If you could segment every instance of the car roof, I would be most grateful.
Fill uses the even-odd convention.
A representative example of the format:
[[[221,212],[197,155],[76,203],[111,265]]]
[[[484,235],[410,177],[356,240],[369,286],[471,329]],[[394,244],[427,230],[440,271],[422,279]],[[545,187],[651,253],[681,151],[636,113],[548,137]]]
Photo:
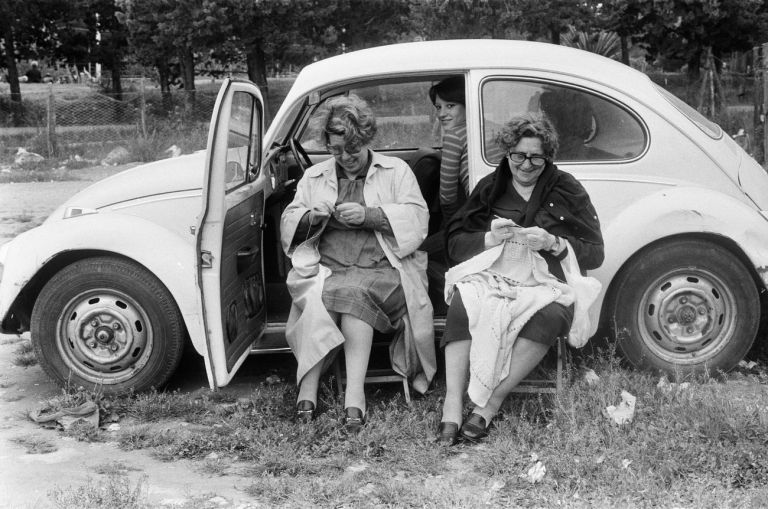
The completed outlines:
[[[340,82],[367,76],[380,76],[384,74],[399,74],[450,71],[478,68],[511,68],[548,71],[584,77],[616,87],[637,86],[638,79],[650,80],[644,74],[619,62],[590,52],[553,44],[527,41],[490,39],[464,39],[456,40],[424,41],[389,45],[360,50],[328,58],[306,66],[297,77],[294,87],[298,93],[303,93],[328,83],[330,79]]]

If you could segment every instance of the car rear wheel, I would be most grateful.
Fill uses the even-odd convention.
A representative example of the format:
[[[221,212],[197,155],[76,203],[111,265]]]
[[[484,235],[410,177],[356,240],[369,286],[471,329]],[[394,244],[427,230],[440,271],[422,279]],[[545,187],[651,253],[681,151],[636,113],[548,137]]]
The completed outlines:
[[[713,243],[690,239],[655,246],[631,260],[618,277],[612,300],[611,318],[619,350],[636,367],[661,370],[673,376],[695,373],[727,371],[733,368],[749,350],[756,336],[760,318],[759,296],[755,283],[744,265],[729,251]]]
[[[158,279],[140,265],[118,258],[100,257],[78,261],[61,270],[44,286],[34,307],[31,319],[31,335],[34,348],[41,365],[50,376],[59,382],[92,387],[101,387],[105,393],[121,393],[131,390],[140,391],[162,386],[177,368],[183,351],[185,331],[181,315],[170,293]]]

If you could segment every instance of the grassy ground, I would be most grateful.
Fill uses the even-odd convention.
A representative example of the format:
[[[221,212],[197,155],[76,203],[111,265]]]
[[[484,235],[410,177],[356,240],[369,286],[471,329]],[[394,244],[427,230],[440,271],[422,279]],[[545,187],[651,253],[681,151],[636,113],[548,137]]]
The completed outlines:
[[[514,396],[504,409],[486,443],[442,448],[433,442],[440,414],[442,386],[406,405],[400,392],[384,386],[369,394],[368,424],[358,436],[347,435],[340,425],[342,409],[329,380],[322,390],[319,417],[309,425],[293,422],[295,394],[292,384],[264,381],[247,396],[229,394],[226,389],[218,393],[152,393],[108,399],[76,390],[61,396],[55,404],[72,405],[90,398],[98,401],[104,415],[119,416],[122,426],[116,438],[123,450],[147,449],[164,462],[184,458],[195,460],[209,475],[247,474],[252,481],[245,489],[255,502],[270,507],[548,507],[764,507],[768,493],[768,370],[760,366],[729,374],[726,381],[703,378],[687,386],[659,385],[657,376],[622,368],[609,352],[577,363],[591,366],[601,379],[592,385],[584,379],[584,368],[571,364],[568,387],[556,396]],[[637,396],[634,420],[621,426],[606,416],[606,406],[619,404],[621,390]],[[110,490],[132,496],[135,504],[122,507],[142,507],[141,486],[129,483],[118,468],[106,468],[113,479]],[[76,504],[90,496],[87,485],[57,491],[55,498]],[[100,433],[73,437],[82,440],[101,440]],[[208,507],[204,500],[193,507]]]

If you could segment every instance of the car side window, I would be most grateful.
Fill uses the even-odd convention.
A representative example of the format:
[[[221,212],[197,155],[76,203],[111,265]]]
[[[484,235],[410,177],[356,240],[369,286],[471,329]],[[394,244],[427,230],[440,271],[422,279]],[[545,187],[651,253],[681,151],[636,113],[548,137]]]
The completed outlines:
[[[235,188],[256,176],[259,167],[258,162],[260,151],[260,138],[258,126],[260,119],[260,112],[254,97],[244,92],[235,92],[233,98],[228,130],[227,155],[225,178],[227,191]]]
[[[375,114],[377,123],[377,134],[371,147],[375,150],[404,150],[425,147],[437,147],[441,144],[439,126],[434,109],[428,95],[428,90],[433,85],[433,80],[399,83],[388,83],[350,89],[344,92],[357,95],[366,101]],[[301,135],[299,139],[303,148],[309,153],[327,152],[322,134],[316,126],[309,125]]]
[[[486,160],[495,165],[502,155],[494,140],[496,134],[503,124],[515,115],[542,112],[550,118],[558,134],[560,147],[556,156],[558,162],[589,162],[630,160],[640,155],[646,148],[647,136],[642,124],[628,109],[599,95],[577,88],[573,88],[547,82],[528,80],[492,79],[482,83],[482,114],[484,141],[483,153]]]

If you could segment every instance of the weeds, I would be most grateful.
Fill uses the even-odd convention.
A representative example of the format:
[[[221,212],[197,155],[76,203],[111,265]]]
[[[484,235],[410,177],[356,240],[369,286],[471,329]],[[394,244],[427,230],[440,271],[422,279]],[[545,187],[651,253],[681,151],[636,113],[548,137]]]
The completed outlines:
[[[11,362],[16,366],[23,367],[25,368],[37,365],[37,359],[34,352],[34,349],[30,340],[27,339],[20,342],[14,352],[14,356]]]
[[[45,454],[54,452],[59,449],[54,443],[44,438],[34,435],[26,435],[20,436],[11,439],[12,442],[25,448],[27,454]]]
[[[134,483],[122,474],[109,474],[99,479],[89,478],[87,482],[81,486],[64,488],[58,487],[52,490],[48,495],[53,499],[56,506],[62,509],[99,509],[103,508],[118,509],[142,509],[150,507],[147,501],[148,495],[146,487],[146,476],[141,477]]]

